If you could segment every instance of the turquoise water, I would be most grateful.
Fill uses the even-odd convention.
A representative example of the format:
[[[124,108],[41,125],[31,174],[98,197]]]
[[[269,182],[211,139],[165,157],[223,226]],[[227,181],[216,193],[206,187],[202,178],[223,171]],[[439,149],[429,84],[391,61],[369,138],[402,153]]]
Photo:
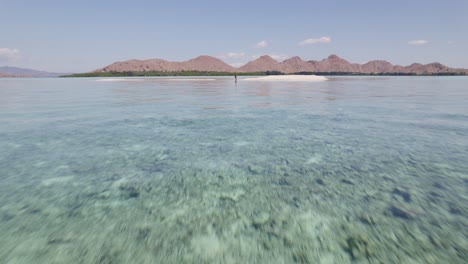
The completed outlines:
[[[300,83],[239,81],[236,85],[231,78],[180,80],[160,78],[129,79],[102,82],[97,79],[0,79],[0,263],[465,263],[468,255],[468,77],[335,77],[326,82]]]

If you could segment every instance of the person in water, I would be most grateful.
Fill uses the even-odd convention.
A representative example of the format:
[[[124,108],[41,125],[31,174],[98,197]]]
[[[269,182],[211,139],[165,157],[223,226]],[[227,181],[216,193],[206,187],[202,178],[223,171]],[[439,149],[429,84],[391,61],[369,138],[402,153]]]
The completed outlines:
[[[235,79],[236,84],[237,82],[237,73],[236,71],[234,75]]]

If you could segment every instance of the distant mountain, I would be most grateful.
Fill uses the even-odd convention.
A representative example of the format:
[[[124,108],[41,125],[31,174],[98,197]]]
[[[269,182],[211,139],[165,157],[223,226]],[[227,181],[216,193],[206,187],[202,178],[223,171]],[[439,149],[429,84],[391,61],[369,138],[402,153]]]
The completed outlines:
[[[230,72],[234,72],[235,68],[216,58],[208,56],[199,56],[199,57],[183,62],[171,62],[164,60],[159,59],[141,60],[132,60],[114,63],[101,69],[96,70],[95,72],[115,72],[138,71],[167,71],[171,72],[188,71],[207,71]]]
[[[187,71],[188,70],[209,71],[213,71],[230,72],[235,70],[235,68],[216,58],[208,56],[201,56],[194,59],[192,59],[186,62],[182,62],[181,64],[183,67],[181,68]]]
[[[439,63],[421,64],[413,64],[406,66],[393,65],[387,61],[379,60],[370,61],[363,64],[351,63],[335,55],[331,55],[327,58],[320,61],[305,61],[298,57],[293,57],[283,61],[279,62],[266,54],[238,68],[233,67],[216,58],[208,56],[202,56],[183,62],[172,62],[160,59],[140,60],[130,60],[121,62],[117,62],[103,68],[94,71],[95,73],[118,72],[146,72],[150,71],[165,72],[197,71],[216,72],[263,72],[302,73],[306,72],[315,73],[338,73],[361,74],[411,74],[420,75],[443,74],[468,74],[468,69],[458,69],[450,68]]]
[[[282,67],[281,71],[286,73],[303,72],[314,72],[315,70],[315,66],[311,63],[305,61],[300,58],[300,57],[296,56],[288,59],[281,62],[281,67]]]
[[[238,71],[243,72],[259,72],[274,71],[278,71],[283,72],[283,68],[281,64],[269,56],[265,55],[266,56],[262,56],[257,59],[253,61],[248,62],[247,64],[239,68]]]
[[[349,73],[372,74],[412,74],[421,75],[440,74],[459,73],[468,74],[468,69],[458,69],[450,68],[439,63],[432,63],[424,65],[416,63],[406,66],[393,65],[387,61],[379,60],[370,61],[364,64],[359,64],[351,63],[335,55],[332,55],[321,61],[309,61],[309,63],[313,64],[314,68],[313,72],[338,72]]]
[[[327,58],[320,61],[309,61],[314,67],[314,72],[347,72],[362,73],[361,69],[359,64],[352,64],[345,60],[335,55],[331,55]]]
[[[20,77],[22,76],[18,76],[10,74],[2,73],[0,71],[0,78],[5,77],[5,78],[8,77]]]
[[[0,67],[0,77],[57,77],[63,75],[65,74],[63,73],[53,73],[42,71],[35,70],[31,69],[12,67],[4,66],[6,67]]]
[[[376,72],[385,73],[393,72],[395,69],[395,67],[390,63],[386,61],[380,60],[373,60],[375,61],[370,61],[366,63],[361,65],[360,70],[362,72],[372,73]]]

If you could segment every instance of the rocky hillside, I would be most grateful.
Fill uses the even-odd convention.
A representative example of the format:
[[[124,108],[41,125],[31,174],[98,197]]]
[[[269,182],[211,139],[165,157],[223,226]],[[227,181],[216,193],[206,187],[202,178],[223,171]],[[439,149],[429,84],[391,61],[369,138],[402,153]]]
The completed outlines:
[[[238,71],[243,72],[258,72],[275,71],[279,71],[283,72],[283,68],[282,64],[278,62],[269,56],[265,55],[266,56],[262,56],[257,59],[253,61],[248,62],[247,64],[239,68]]]
[[[193,71],[226,72],[261,72],[274,71],[286,73],[311,72],[328,73],[345,73],[368,74],[415,74],[419,75],[430,74],[438,74],[461,73],[468,74],[468,70],[450,68],[439,63],[421,64],[416,63],[406,66],[393,65],[387,61],[379,60],[370,61],[363,64],[351,63],[341,58],[336,55],[332,55],[327,58],[320,61],[305,61],[298,57],[293,57],[283,61],[279,62],[267,55],[258,58],[238,68],[233,67],[216,58],[208,56],[202,56],[183,62],[172,62],[160,59],[142,60],[132,60],[114,63],[101,69],[96,70],[95,72],[118,72],[147,71],[170,72]]]
[[[216,58],[208,56],[201,56],[187,61],[181,62],[171,62],[164,60],[159,59],[141,60],[132,60],[114,63],[101,69],[96,70],[95,72],[114,72],[137,71],[165,71],[169,72],[188,71],[207,71],[230,72],[234,72],[236,69],[233,67]]]

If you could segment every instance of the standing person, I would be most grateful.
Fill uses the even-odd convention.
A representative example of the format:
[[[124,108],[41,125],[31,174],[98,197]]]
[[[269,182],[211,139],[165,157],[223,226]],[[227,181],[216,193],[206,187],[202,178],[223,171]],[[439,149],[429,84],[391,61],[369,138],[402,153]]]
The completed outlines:
[[[237,82],[237,73],[236,71],[234,75],[235,79],[236,84]]]

